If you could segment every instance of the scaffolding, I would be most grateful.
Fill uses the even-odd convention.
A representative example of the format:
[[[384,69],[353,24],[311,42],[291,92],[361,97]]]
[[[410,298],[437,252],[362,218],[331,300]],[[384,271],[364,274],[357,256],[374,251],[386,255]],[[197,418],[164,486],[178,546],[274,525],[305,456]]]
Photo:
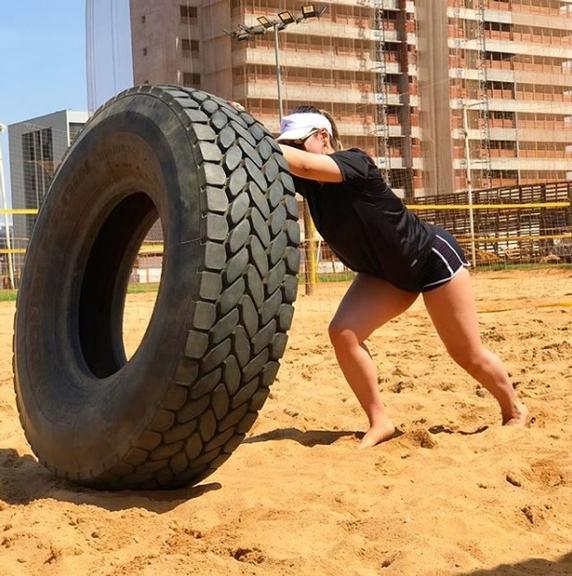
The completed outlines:
[[[491,186],[491,163],[490,144],[491,140],[490,125],[489,94],[489,88],[487,66],[487,51],[485,27],[485,0],[478,0],[477,19],[478,60],[477,61],[479,86],[478,97],[481,104],[479,108],[480,114],[479,122],[480,136],[481,174],[481,186]]]
[[[375,11],[374,18],[374,22],[376,38],[375,45],[375,61],[373,70],[375,75],[375,97],[376,103],[375,126],[375,133],[378,138],[378,161],[385,179],[389,183],[391,183],[391,158],[389,142],[390,135],[387,110],[388,102],[387,77],[386,44],[385,0],[371,0]]]
[[[402,186],[404,190],[404,197],[409,200],[413,198],[414,194],[414,152],[412,144],[412,85],[410,81],[409,70],[410,65],[408,36],[409,30],[409,20],[407,14],[407,0],[398,0],[398,15],[399,23],[398,28],[399,34],[398,41],[400,41],[399,50],[400,77],[399,90],[401,101],[401,153],[405,170],[402,177]]]
[[[547,0],[538,5],[522,0],[491,3],[487,0],[449,0],[448,14],[451,75],[451,125],[455,190],[470,186],[481,188],[522,185],[570,179],[572,175],[568,167],[572,154],[572,122],[569,115],[572,110],[572,37],[569,32],[572,13],[569,3],[562,0]],[[463,137],[470,141],[464,150],[461,141]],[[462,110],[468,121],[462,123]],[[471,164],[473,178],[466,167]]]

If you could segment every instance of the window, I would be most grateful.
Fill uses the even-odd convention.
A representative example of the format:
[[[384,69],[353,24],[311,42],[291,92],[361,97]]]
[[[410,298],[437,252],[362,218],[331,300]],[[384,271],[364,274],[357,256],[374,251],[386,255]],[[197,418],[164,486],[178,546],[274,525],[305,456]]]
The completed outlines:
[[[147,56],[148,52],[147,48],[145,46],[142,50],[143,56]]]
[[[199,73],[190,73],[184,72],[183,75],[183,85],[189,87],[199,87],[200,83],[201,77]]]
[[[141,17],[141,23],[144,24],[146,23],[146,16],[144,15],[142,16]]]
[[[194,52],[198,53],[199,51],[199,41],[197,40],[192,40],[185,38],[184,37],[181,41],[181,46],[183,51],[186,52]]]
[[[85,124],[81,123],[76,123],[70,122],[69,125],[69,133],[70,145],[73,144],[81,132]]]
[[[51,127],[31,132],[25,133],[22,136],[23,178],[26,208],[36,208],[40,206],[51,183],[55,169],[54,160],[53,134]],[[28,238],[30,236],[36,218],[29,218],[26,225]]]
[[[197,7],[193,6],[185,5],[181,5],[180,8],[180,15],[182,19],[193,19],[197,18],[198,14],[198,12]]]

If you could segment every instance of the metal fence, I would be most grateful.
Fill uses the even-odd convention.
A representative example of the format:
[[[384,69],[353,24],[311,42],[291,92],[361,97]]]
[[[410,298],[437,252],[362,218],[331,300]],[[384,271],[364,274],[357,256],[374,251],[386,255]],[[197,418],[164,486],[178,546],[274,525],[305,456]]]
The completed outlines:
[[[472,257],[474,265],[486,263],[507,261],[525,263],[570,262],[572,257],[572,182],[554,182],[474,191],[470,203],[468,191],[455,194],[416,199],[416,204],[410,207],[424,219],[445,228],[455,236],[467,251],[467,255]]]
[[[407,205],[423,219],[441,226],[456,236],[476,268],[492,264],[496,265],[533,264],[538,263],[559,264],[572,262],[572,181],[474,191],[471,203],[467,192],[416,199],[415,204]],[[344,267],[327,245],[310,227],[303,225],[304,212],[300,201],[302,240],[301,275],[309,292],[314,283],[348,279],[353,274]],[[10,234],[9,248],[2,228],[0,234],[0,269],[1,287],[5,289],[18,286],[29,238],[25,231],[32,231],[37,213],[35,209],[10,210],[14,225]],[[135,284],[159,283],[160,279],[163,248],[162,226],[158,220],[150,230],[142,244],[132,267],[131,282]]]

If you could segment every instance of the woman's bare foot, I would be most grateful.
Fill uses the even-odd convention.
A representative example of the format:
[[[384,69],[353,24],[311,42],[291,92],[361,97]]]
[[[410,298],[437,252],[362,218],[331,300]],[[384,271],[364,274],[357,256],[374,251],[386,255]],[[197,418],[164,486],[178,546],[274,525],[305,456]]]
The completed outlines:
[[[360,442],[358,446],[359,449],[363,449],[372,447],[393,437],[395,433],[395,427],[389,418],[385,418],[370,426],[370,427]]]
[[[505,416],[503,414],[503,426],[526,426],[532,419],[529,418],[529,412],[527,407],[523,403],[518,403],[515,407],[512,414]]]

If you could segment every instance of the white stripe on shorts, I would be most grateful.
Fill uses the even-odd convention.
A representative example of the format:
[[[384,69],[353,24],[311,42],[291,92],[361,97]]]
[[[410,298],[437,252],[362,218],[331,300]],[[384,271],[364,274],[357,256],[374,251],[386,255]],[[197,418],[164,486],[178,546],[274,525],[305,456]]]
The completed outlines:
[[[447,240],[440,236],[441,235],[436,234],[436,238],[438,238],[447,244],[457,257],[462,265],[466,265],[468,263],[462,260],[462,259],[457,252],[451,245]]]
[[[429,283],[423,286],[422,289],[423,289],[440,284],[447,282],[457,275],[464,267],[466,267],[464,264],[448,277],[435,282]]]
[[[452,277],[453,273],[454,273],[453,270],[449,264],[447,260],[436,248],[432,248],[432,251],[436,253],[442,260],[444,262]]]

